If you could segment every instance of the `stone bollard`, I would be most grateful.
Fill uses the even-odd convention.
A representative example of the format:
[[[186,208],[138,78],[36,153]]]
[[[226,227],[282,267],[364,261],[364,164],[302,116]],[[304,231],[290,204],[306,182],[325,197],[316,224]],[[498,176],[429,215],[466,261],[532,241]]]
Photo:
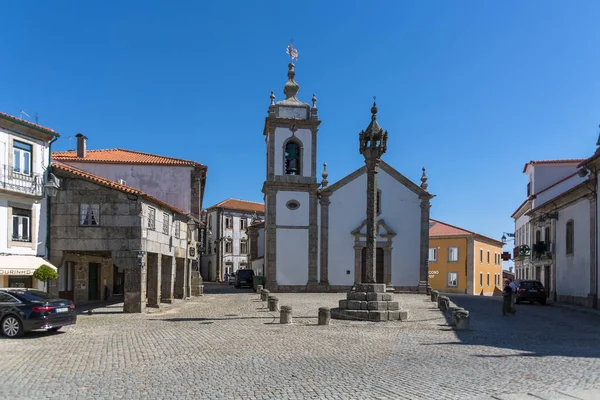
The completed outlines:
[[[451,316],[451,324],[455,326],[456,326],[457,322],[457,320],[456,316],[458,311],[464,311],[464,308],[460,307],[450,307],[449,312],[450,310]]]
[[[469,324],[470,316],[469,311],[465,310],[461,310],[456,312],[456,329],[459,330],[469,330],[470,328],[470,322]]]
[[[447,311],[449,306],[449,298],[446,296],[439,296],[438,299],[438,308],[442,311]]]
[[[264,301],[268,301],[268,299],[270,292],[269,290],[263,289],[261,292],[261,300]]]
[[[268,299],[268,305],[269,311],[278,311],[279,305],[279,301],[277,297],[273,296],[269,296]]]
[[[256,293],[259,293],[260,294],[263,289],[263,286],[261,285],[257,285]]]
[[[288,324],[292,323],[292,307],[290,306],[281,306],[280,317],[280,323],[283,324]]]
[[[432,290],[431,293],[431,301],[433,302],[437,302],[439,294],[439,291],[435,290]]]
[[[321,325],[329,325],[331,316],[331,312],[330,308],[322,307],[323,308],[319,308],[318,320],[318,324]]]

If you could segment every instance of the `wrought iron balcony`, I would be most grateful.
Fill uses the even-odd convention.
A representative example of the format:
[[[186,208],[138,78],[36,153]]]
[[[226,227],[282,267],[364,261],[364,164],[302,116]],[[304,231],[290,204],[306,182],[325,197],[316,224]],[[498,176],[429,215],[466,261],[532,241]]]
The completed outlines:
[[[32,173],[26,174],[14,169],[14,166],[2,165],[0,168],[0,189],[7,190],[38,197],[42,197],[44,193],[43,178],[43,174],[34,174]]]

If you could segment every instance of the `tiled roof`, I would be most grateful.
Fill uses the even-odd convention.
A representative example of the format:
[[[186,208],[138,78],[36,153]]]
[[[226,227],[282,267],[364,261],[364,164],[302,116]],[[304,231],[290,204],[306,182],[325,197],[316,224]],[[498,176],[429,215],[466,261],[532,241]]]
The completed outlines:
[[[77,157],[77,152],[72,150],[71,151],[57,152],[52,153],[53,159],[58,161],[69,162],[111,163],[134,164],[145,164],[187,166],[204,166],[198,162],[168,157],[118,148],[117,149],[87,150],[85,158]]]
[[[51,135],[58,136],[59,136],[59,133],[49,128],[21,119],[5,113],[4,112],[0,112],[0,118],[2,118],[27,126],[31,127],[35,129],[40,130]]]
[[[470,231],[448,224],[435,220],[431,219],[429,221],[429,236],[434,238],[437,237],[446,237],[451,236],[462,237],[471,236],[477,239],[485,239],[486,241],[490,241],[496,244],[501,246],[503,244],[501,241]]]
[[[262,203],[248,201],[235,199],[230,198],[208,208],[209,209],[220,208],[224,208],[233,210],[248,211],[260,213],[264,213],[264,204]]]
[[[442,236],[462,236],[471,235],[475,233],[473,232],[462,229],[452,225],[441,222],[436,220],[430,219],[429,228],[429,237]]]
[[[530,196],[515,210],[511,216],[511,218],[515,218],[514,217],[525,204],[529,201],[535,198],[535,196],[533,195],[531,196]]]
[[[584,159],[565,159],[561,160],[539,160],[535,161],[533,160],[525,164],[523,169],[523,173],[525,173],[528,165],[539,164],[578,164],[586,160]]]
[[[53,169],[63,171],[98,184],[117,190],[127,193],[137,195],[145,198],[164,207],[173,211],[178,214],[185,215],[184,212],[158,199],[135,188],[117,183],[79,169],[59,162],[53,162],[52,165]]]

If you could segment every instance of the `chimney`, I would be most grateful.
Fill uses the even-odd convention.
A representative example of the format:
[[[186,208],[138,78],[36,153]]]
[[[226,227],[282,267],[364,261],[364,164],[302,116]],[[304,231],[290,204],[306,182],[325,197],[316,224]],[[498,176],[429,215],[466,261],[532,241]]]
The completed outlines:
[[[80,133],[79,132],[76,136],[77,140],[77,157],[80,158],[85,158],[86,156],[86,143],[87,137]]]

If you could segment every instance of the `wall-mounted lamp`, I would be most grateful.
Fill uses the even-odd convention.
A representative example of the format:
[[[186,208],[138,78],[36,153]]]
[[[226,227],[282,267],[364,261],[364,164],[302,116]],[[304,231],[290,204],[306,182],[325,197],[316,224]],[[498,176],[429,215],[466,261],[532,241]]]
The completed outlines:
[[[501,241],[506,244],[507,236],[513,238],[515,237],[515,234],[513,233],[509,233],[503,232],[503,234],[501,238]]]
[[[52,197],[56,197],[57,193],[60,188],[60,179],[56,177],[53,173],[50,173],[48,177],[47,183],[44,186],[47,196]]]

